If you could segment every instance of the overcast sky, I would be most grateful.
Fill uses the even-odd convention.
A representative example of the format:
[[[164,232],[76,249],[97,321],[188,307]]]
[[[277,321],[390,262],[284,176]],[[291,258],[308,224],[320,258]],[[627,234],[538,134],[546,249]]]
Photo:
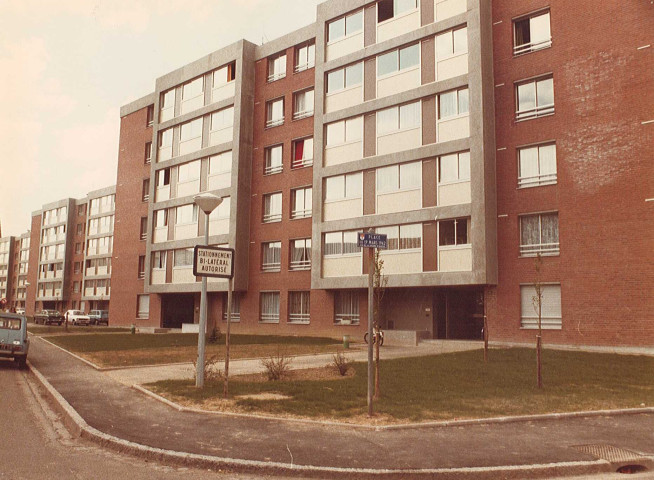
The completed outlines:
[[[119,111],[121,106],[152,92],[156,78],[242,38],[257,44],[276,38],[315,21],[316,6],[323,0],[0,0],[0,222],[3,236],[18,236],[30,228],[30,214],[45,204],[69,197],[82,198],[90,191],[115,184],[119,133]]]

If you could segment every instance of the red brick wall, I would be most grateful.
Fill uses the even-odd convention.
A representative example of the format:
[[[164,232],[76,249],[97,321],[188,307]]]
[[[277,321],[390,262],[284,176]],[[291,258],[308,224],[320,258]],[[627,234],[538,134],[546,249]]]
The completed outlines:
[[[41,310],[40,304],[39,306],[35,305],[37,288],[38,269],[40,250],[41,221],[42,217],[40,214],[32,217],[30,239],[30,250],[29,257],[27,281],[30,285],[27,287],[26,308],[26,315],[33,315],[35,311]]]
[[[535,336],[534,330],[520,330],[520,284],[534,282],[534,258],[519,258],[519,214],[555,210],[559,212],[560,256],[544,258],[542,281],[561,283],[563,328],[559,331],[546,331],[543,342],[561,344],[654,346],[654,240],[653,203],[644,200],[653,196],[654,125],[641,123],[654,119],[654,48],[637,49],[652,43],[651,33],[654,29],[654,6],[649,2],[603,2],[601,9],[591,0],[563,0],[556,2],[533,0],[493,2],[497,148],[497,152],[499,284],[487,297],[491,340],[532,341]],[[517,146],[556,140],[558,181],[554,186],[517,189]],[[556,112],[553,116],[516,123],[514,82],[549,73],[553,74]],[[512,52],[512,18],[549,5],[551,9],[552,47],[514,58]]]
[[[137,295],[144,292],[144,280],[138,279],[138,266],[139,256],[146,254],[146,242],[140,239],[140,226],[142,217],[147,217],[149,204],[142,202],[142,181],[150,176],[150,165],[144,163],[146,142],[152,142],[152,127],[147,127],[147,107],[121,118],[121,122],[116,190],[115,219],[111,282],[111,297],[109,313],[110,324],[121,325],[160,326],[159,317],[156,307],[155,295],[151,295],[150,301],[151,307],[149,319],[137,319]]]
[[[72,241],[68,246],[70,253],[67,257],[70,258],[69,265],[66,266],[67,276],[64,288],[64,298],[68,299],[65,309],[73,309],[73,302],[76,302],[77,308],[81,308],[81,298],[84,287],[83,282],[83,276],[85,268],[84,254],[86,247],[86,239],[88,204],[84,205],[84,211],[79,216],[79,206],[73,204],[72,220],[68,226],[72,231]],[[79,282],[81,290],[77,293],[74,292],[74,282]],[[74,266],[76,262],[79,262],[81,267],[79,273],[75,273]],[[87,301],[84,309],[87,313],[90,309],[90,301]],[[77,229],[78,224],[82,224],[82,231],[78,236]],[[78,242],[81,246],[79,253],[76,253],[75,246]]]

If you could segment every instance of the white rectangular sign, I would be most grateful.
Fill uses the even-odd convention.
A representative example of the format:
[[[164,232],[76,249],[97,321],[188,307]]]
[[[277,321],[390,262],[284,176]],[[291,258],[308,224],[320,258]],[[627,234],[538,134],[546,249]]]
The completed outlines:
[[[234,249],[226,248],[203,246],[196,246],[194,249],[194,255],[193,274],[200,277],[233,278],[234,274]]]

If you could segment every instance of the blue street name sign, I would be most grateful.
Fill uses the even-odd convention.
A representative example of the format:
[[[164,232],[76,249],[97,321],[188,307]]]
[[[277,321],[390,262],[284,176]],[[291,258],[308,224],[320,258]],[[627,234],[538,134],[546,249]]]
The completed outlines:
[[[383,234],[362,233],[358,233],[357,242],[357,247],[368,248],[372,248],[387,249],[387,235]]]

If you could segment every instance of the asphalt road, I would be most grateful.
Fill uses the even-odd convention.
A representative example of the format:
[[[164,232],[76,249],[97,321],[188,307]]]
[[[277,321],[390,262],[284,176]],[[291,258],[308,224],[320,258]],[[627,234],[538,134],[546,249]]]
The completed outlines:
[[[143,479],[182,480],[216,479],[225,480],[261,480],[271,478],[267,476],[237,475],[218,472],[167,466],[112,452],[80,439],[72,438],[45,400],[38,394],[39,388],[29,377],[29,373],[19,370],[12,361],[0,360],[0,479],[16,480],[51,479],[63,480],[74,479],[122,479],[139,480]]]

